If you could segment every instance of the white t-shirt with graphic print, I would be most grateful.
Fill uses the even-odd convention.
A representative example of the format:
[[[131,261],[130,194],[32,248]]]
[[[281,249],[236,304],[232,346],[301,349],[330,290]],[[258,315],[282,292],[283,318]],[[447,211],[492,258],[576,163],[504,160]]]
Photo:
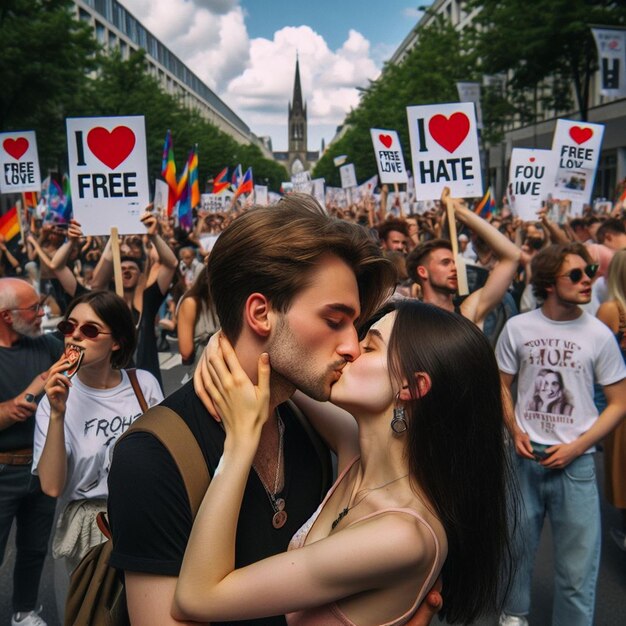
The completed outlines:
[[[605,387],[626,378],[626,369],[615,338],[606,325],[584,311],[577,319],[569,321],[555,321],[546,317],[540,308],[508,319],[497,343],[496,356],[500,370],[511,375],[518,374],[517,394],[515,410],[516,420],[520,428],[525,431],[533,442],[549,445],[572,442],[592,426],[599,415],[592,398],[594,381]]]
[[[125,370],[121,370],[123,379],[116,387],[108,389],[94,389],[83,384],[77,376],[73,378],[67,401],[65,417],[65,444],[68,461],[66,486],[61,497],[64,502],[83,499],[106,498],[108,494],[107,483],[111,454],[115,442],[142,413],[140,406]],[[32,473],[37,474],[37,469],[48,431],[51,407],[45,394],[37,408]],[[164,399],[162,391],[155,377],[147,371],[136,369],[137,378],[148,406],[154,406]]]

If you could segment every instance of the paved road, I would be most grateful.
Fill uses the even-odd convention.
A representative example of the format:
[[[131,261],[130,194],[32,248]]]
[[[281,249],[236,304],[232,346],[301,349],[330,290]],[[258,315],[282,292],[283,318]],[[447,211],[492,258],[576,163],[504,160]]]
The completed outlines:
[[[626,553],[618,550],[612,542],[609,535],[609,528],[618,524],[619,517],[614,509],[603,504],[602,512],[603,528],[602,561],[598,584],[596,615],[595,626],[626,626]],[[550,626],[553,569],[552,550],[549,528],[545,527],[538,553],[532,592],[533,609],[530,616],[531,626]],[[10,602],[11,576],[14,558],[14,540],[11,536],[4,562],[0,570],[0,626],[8,626],[10,622]],[[50,556],[45,564],[40,592],[40,601],[44,607],[42,615],[50,626],[61,626],[56,614],[52,573],[52,560]],[[179,387],[186,369],[181,366],[179,357],[162,352],[161,357],[164,384],[166,393],[170,393]],[[496,617],[477,622],[476,626],[493,626],[498,623]],[[602,454],[598,453],[596,458],[599,480],[602,481]]]

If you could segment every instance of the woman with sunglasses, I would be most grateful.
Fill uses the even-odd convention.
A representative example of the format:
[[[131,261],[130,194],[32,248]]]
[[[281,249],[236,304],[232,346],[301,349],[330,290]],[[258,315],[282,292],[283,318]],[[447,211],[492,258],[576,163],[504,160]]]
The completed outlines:
[[[37,408],[34,444],[33,472],[39,474],[43,492],[61,500],[60,514],[53,544],[53,554],[64,561],[55,563],[57,583],[57,602],[61,611],[64,605],[68,575],[89,548],[104,539],[95,522],[96,513],[106,509],[107,479],[111,453],[116,440],[142,412],[140,400],[124,367],[128,363],[135,347],[136,333],[131,314],[123,299],[109,291],[93,291],[80,296],[70,304],[57,329],[65,336],[65,353],[51,369],[45,387],[46,395]],[[160,387],[153,375],[143,370],[132,371],[147,405],[152,406],[164,399]],[[81,361],[77,371],[74,359],[78,356]]]

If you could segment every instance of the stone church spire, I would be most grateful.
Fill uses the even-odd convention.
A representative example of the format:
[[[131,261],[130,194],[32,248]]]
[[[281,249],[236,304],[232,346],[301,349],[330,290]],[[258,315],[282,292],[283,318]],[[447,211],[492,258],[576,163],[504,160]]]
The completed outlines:
[[[306,105],[303,99],[300,76],[299,65],[299,60],[297,56],[296,61],[293,96],[288,108],[288,130],[289,134],[288,143],[288,169],[291,174],[309,169],[307,149],[307,116]]]

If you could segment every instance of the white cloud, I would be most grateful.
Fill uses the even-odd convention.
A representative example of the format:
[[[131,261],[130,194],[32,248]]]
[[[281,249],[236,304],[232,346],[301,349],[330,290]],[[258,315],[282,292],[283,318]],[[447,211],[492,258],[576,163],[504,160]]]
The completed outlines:
[[[307,103],[310,149],[318,149],[322,134],[329,141],[335,127],[342,122],[349,110],[358,104],[358,86],[365,86],[378,75],[378,51],[371,52],[369,41],[352,29],[342,46],[334,51],[329,48],[323,37],[308,26],[286,26],[276,32],[271,40],[263,38],[249,39],[244,19],[245,15],[237,0],[123,0],[126,7],[225,101],[258,135],[271,134],[275,149],[287,149],[287,106],[292,97],[296,54],[299,58],[303,96]]]

